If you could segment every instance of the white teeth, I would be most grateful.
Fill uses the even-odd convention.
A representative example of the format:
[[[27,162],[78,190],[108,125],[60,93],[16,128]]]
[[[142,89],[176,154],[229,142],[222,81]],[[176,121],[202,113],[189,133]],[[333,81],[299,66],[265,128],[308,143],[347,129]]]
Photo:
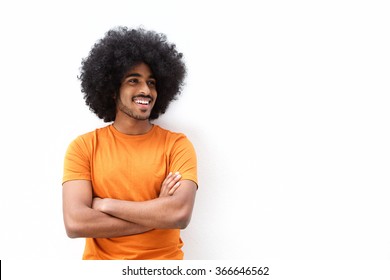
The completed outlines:
[[[141,100],[135,100],[136,103],[144,105],[148,105],[149,103],[149,101]]]

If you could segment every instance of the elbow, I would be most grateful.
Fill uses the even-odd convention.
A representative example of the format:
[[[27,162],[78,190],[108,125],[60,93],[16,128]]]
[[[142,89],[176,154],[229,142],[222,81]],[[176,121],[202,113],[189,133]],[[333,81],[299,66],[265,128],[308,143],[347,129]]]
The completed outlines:
[[[66,228],[66,233],[69,238],[73,238],[72,239],[81,237],[78,233],[78,232],[72,229],[68,228]]]
[[[178,229],[184,230],[183,229],[187,228],[188,224],[189,224],[189,220],[187,221],[182,221],[182,222],[178,224]]]
[[[176,217],[175,222],[176,228],[180,229],[184,229],[189,225],[191,218],[191,211],[181,211]]]
[[[76,238],[80,237],[78,233],[74,228],[67,226],[65,226],[66,233],[68,237],[73,239]]]
[[[193,204],[189,203],[180,203],[179,204],[178,203],[172,212],[174,214],[170,216],[173,218],[173,228],[181,229],[185,229],[189,224],[191,220],[193,208]]]
[[[72,239],[78,238],[79,236],[74,232],[67,230],[66,229],[67,236]]]
[[[82,230],[80,226],[74,221],[68,220],[70,219],[65,219],[64,221],[66,233],[68,237],[74,239],[74,238],[78,238],[83,237],[82,232]]]

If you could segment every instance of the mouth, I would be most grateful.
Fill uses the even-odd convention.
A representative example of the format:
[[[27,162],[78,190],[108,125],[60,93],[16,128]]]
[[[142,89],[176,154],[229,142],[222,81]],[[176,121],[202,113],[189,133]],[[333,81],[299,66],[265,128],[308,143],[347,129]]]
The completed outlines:
[[[142,109],[144,110],[149,109],[151,104],[153,100],[152,97],[148,96],[136,96],[132,98],[132,101],[136,104]]]

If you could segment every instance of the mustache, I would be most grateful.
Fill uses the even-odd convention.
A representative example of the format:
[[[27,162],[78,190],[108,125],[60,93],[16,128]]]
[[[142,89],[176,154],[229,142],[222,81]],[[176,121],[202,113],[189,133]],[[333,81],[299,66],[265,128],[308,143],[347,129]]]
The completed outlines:
[[[139,94],[135,96],[134,95],[133,99],[138,98],[142,98],[149,99],[153,101],[153,97],[151,95]]]

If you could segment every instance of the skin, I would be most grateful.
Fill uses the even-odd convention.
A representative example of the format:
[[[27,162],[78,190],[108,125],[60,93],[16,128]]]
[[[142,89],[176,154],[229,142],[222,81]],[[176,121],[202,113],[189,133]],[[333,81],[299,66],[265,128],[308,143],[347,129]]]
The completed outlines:
[[[119,90],[119,94],[116,98],[117,104],[117,113],[113,126],[119,131],[125,134],[136,135],[147,133],[153,126],[149,120],[149,116],[157,98],[156,82],[150,69],[146,64],[142,63],[130,69],[123,79]],[[140,95],[145,96],[149,96],[152,100],[148,106],[140,105],[134,102],[133,98]]]
[[[93,190],[90,180],[78,180],[68,181],[63,184],[63,209],[65,226],[68,236],[72,238],[81,237],[108,238],[124,236],[142,233],[154,229],[186,228],[190,220],[194,203],[197,186],[192,180],[182,180],[179,172],[170,172],[162,183],[159,197],[152,200],[140,202],[128,201],[105,198],[93,197]],[[153,126],[148,119],[157,98],[156,81],[148,65],[141,63],[130,69],[123,79],[116,99],[117,107],[116,118],[113,125],[119,132],[131,135],[137,135],[144,134],[151,130]]]

